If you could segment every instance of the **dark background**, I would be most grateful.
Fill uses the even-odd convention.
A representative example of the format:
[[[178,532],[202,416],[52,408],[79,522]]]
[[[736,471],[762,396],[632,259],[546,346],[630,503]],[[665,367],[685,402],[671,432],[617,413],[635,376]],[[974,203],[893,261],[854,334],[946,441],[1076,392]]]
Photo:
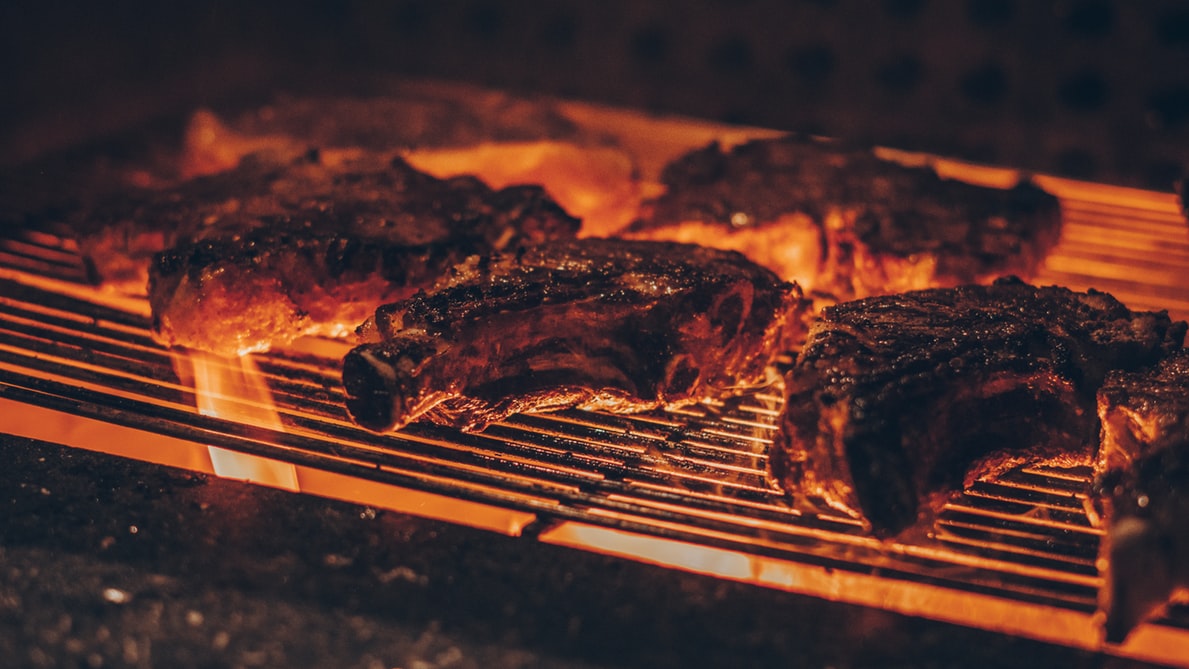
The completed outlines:
[[[84,141],[183,116],[197,106],[269,98],[279,92],[362,91],[373,81],[398,76],[439,78],[784,129],[806,130],[1083,178],[1168,190],[1189,156],[1189,6],[1175,0],[1107,3],[1096,0],[850,0],[647,2],[362,0],[271,2],[9,2],[0,4],[0,165],[13,166]],[[712,579],[404,516],[234,483],[5,437],[0,440],[0,667],[348,667],[424,669],[479,667],[897,666],[1120,667],[1124,660]]]
[[[223,100],[282,91],[345,90],[366,77],[408,76],[441,78],[785,129],[806,130],[1076,177],[1167,190],[1189,159],[1189,6],[1178,0],[1111,2],[1103,0],[673,0],[586,2],[571,0],[382,0],[147,3],[126,0],[100,3],[8,2],[0,11],[4,94],[0,103],[0,153],[9,165],[39,151]]]

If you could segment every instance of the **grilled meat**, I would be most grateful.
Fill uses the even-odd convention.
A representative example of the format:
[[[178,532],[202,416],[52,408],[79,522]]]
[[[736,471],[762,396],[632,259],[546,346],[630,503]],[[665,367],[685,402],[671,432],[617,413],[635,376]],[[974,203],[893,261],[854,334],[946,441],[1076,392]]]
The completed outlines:
[[[622,149],[608,144],[606,137],[591,136],[548,101],[513,98],[505,94],[466,89],[466,97],[448,90],[405,90],[400,97],[281,99],[268,106],[224,118],[206,109],[193,114],[185,134],[182,169],[188,175],[210,174],[234,167],[244,156],[264,150],[295,158],[314,146],[327,155],[350,156],[365,151],[399,154],[416,168],[443,179],[470,173],[494,188],[529,183],[541,185],[565,209],[583,220],[583,235],[598,236],[624,227],[635,215],[641,195],[634,160]]]
[[[1100,548],[1101,564],[1106,564],[1104,586],[1100,593],[1100,608],[1104,614],[1106,640],[1121,643],[1136,624],[1158,612],[1177,588],[1189,588],[1189,351],[1181,350],[1148,370],[1111,373],[1098,394],[1098,411],[1102,426],[1093,496],[1095,515],[1103,519],[1107,529]]]
[[[583,131],[551,102],[469,87],[409,85],[399,85],[391,94],[365,97],[282,97],[267,105],[222,117],[207,109],[194,113],[186,132],[183,160],[184,172],[193,175],[208,174],[235,167],[241,158],[264,149],[294,157],[314,146],[322,150],[349,149],[390,152],[423,147],[470,147],[485,142],[574,141],[583,139]]]
[[[170,201],[192,193],[206,199],[207,210],[221,203],[254,198],[261,164],[289,164],[316,148],[327,166],[399,155],[417,169],[445,179],[472,173],[494,188],[531,183],[540,185],[569,213],[587,220],[586,233],[623,225],[633,215],[640,196],[634,162],[628,154],[571,120],[555,103],[469,87],[400,83],[387,86],[386,95],[366,97],[282,98],[269,105],[223,115],[201,109],[191,115],[178,145],[178,128],[165,124],[146,128],[0,173],[0,225],[38,230],[77,239],[92,282],[123,293],[144,294],[151,255],[186,237],[178,233],[195,207],[173,207]],[[231,177],[188,185],[189,179],[234,170]],[[246,183],[241,184],[241,160],[258,163],[246,169]]]
[[[116,229],[122,220],[139,231],[155,229],[168,249],[154,257],[148,290],[156,335],[166,344],[198,348],[226,355],[258,350],[308,334],[345,334],[370,315],[379,304],[408,296],[442,277],[448,269],[469,255],[576,234],[578,223],[536,187],[522,186],[493,191],[474,178],[440,180],[420,172],[400,160],[361,159],[328,166],[312,154],[291,164],[249,159],[234,170],[194,180],[145,200],[104,223],[103,231]]]
[[[716,143],[687,154],[667,167],[661,177],[667,192],[643,204],[641,216],[622,235],[632,238],[696,241],[736,250],[810,291],[846,299],[926,288],[985,282],[1003,275],[1030,277],[1059,236],[1061,217],[1058,200],[1026,180],[1005,191],[943,179],[930,167],[908,167],[879,157],[872,150],[795,136],[744,143],[727,152]]]
[[[493,188],[529,183],[539,185],[567,211],[582,220],[580,234],[585,237],[607,236],[627,225],[636,215],[642,195],[641,187],[633,157],[622,149],[611,146],[595,146],[553,141],[507,143],[488,142],[469,147],[437,149],[423,148],[403,153],[403,157],[416,168],[441,178],[471,173]]]
[[[576,406],[626,412],[678,405],[735,392],[766,381],[766,368],[775,355],[794,346],[804,334],[803,318],[807,305],[799,289],[735,253],[671,243],[589,239],[578,242],[558,242],[471,260],[459,268],[453,278],[410,299],[381,307],[361,331],[367,342],[348,353],[342,370],[348,409],[358,423],[377,432],[398,428],[420,418],[473,431],[511,414]]]
[[[931,514],[950,493],[981,475],[993,475],[1030,458],[1089,462],[1098,434],[1094,395],[1109,370],[1134,369],[1153,363],[1183,342],[1185,322],[1172,323],[1165,312],[1132,312],[1105,292],[1080,293],[1057,287],[1036,288],[1013,278],[982,286],[933,289],[853,301],[826,308],[811,327],[804,349],[786,379],[786,405],[769,460],[773,475],[788,493],[810,509],[829,507],[863,519],[877,536],[893,536]]]

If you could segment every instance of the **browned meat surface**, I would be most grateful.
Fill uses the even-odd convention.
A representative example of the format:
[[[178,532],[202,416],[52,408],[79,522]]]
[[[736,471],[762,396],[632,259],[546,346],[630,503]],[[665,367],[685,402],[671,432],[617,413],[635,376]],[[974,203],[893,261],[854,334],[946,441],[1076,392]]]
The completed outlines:
[[[574,123],[551,101],[462,86],[395,83],[373,96],[280,98],[267,105],[238,110],[197,110],[186,120],[173,119],[0,173],[0,225],[39,230],[77,239],[94,283],[125,293],[144,294],[150,257],[185,236],[175,232],[197,208],[215,209],[220,203],[255,198],[262,168],[297,161],[314,149],[328,166],[399,155],[419,170],[445,180],[467,174],[477,176],[494,189],[523,184],[539,184],[569,213],[587,221],[585,234],[623,225],[633,215],[640,196],[634,162],[627,153]],[[171,211],[170,199],[194,193],[207,202]],[[189,179],[235,170],[230,178],[188,184]],[[240,161],[245,159],[258,164],[244,168],[249,176],[241,185]]]
[[[1080,293],[1057,287],[1034,287],[1012,278],[989,285],[927,290],[853,301],[826,308],[810,329],[806,345],[786,379],[786,406],[769,461],[774,476],[792,497],[808,509],[830,507],[863,519],[875,534],[886,537],[897,534],[933,512],[953,492],[979,475],[994,474],[1031,457],[1089,462],[1099,435],[1094,396],[1109,370],[1136,369],[1151,364],[1182,344],[1186,323],[1172,323],[1165,312],[1132,312],[1106,293]]]
[[[191,118],[185,137],[184,172],[193,175],[206,174],[234,167],[242,157],[265,149],[295,157],[313,146],[323,150],[354,149],[388,152],[425,147],[471,147],[485,142],[572,141],[583,139],[583,131],[547,100],[518,97],[506,93],[469,87],[399,84],[389,94],[346,97],[281,97],[269,104],[238,112],[215,113],[202,109]]]
[[[95,219],[100,238],[125,225],[146,235],[151,229],[162,237],[167,250],[155,257],[151,269],[149,297],[157,336],[166,344],[202,349],[226,355],[265,349],[305,334],[340,335],[351,331],[382,303],[410,296],[416,289],[428,287],[468,255],[575,235],[579,224],[535,187],[521,186],[492,191],[474,178],[437,179],[413,169],[401,160],[360,159],[329,166],[312,153],[290,164],[250,158],[234,170],[192,180],[177,188],[153,194],[105,219]]]
[[[1111,373],[1098,394],[1098,410],[1102,428],[1093,499],[1097,504],[1095,510],[1103,520],[1107,530],[1100,548],[1105,580],[1100,598],[1107,640],[1120,643],[1137,623],[1159,612],[1177,588],[1189,588],[1189,351],[1181,350],[1149,370]]]
[[[641,217],[624,232],[624,237],[699,242],[739,251],[806,289],[844,299],[926,288],[985,282],[1004,275],[1030,277],[1059,236],[1061,217],[1058,200],[1026,180],[1005,191],[942,179],[929,167],[908,167],[878,157],[872,150],[793,136],[745,143],[725,152],[717,143],[690,153],[667,166],[662,176],[666,192],[643,205]]]
[[[638,411],[730,394],[767,381],[767,367],[775,355],[794,346],[804,334],[803,317],[807,304],[798,288],[735,253],[680,244],[591,239],[576,242],[558,242],[471,260],[437,288],[380,308],[361,332],[368,341],[351,351],[344,361],[343,377],[349,412],[362,426],[379,431],[397,429],[419,418],[472,431],[511,414],[576,406],[621,412]]]
[[[547,100],[517,98],[501,93],[464,89],[469,98],[456,91],[409,89],[396,96],[280,99],[267,106],[221,116],[204,109],[193,114],[186,130],[181,170],[189,177],[233,168],[245,156],[264,150],[294,158],[315,146],[326,155],[349,157],[367,151],[400,155],[418,169],[443,179],[465,174],[478,177],[493,188],[529,183],[540,185],[569,212],[582,219],[584,236],[599,236],[624,227],[636,213],[641,195],[633,157],[603,136],[591,136]]]

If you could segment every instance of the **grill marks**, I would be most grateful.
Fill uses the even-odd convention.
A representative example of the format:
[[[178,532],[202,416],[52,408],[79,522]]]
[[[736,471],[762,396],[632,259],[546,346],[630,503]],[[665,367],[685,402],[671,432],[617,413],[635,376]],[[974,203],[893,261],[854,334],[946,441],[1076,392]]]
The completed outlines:
[[[374,430],[394,429],[420,417],[464,429],[476,429],[513,413],[574,406],[620,411],[638,411],[723,396],[764,382],[770,360],[799,341],[806,304],[797,288],[735,254],[687,245],[592,239],[527,247],[518,253],[473,259],[458,269],[456,276],[435,289],[378,309],[374,320],[361,330],[372,341],[353,350],[344,361],[343,378],[351,414],[364,426]]]

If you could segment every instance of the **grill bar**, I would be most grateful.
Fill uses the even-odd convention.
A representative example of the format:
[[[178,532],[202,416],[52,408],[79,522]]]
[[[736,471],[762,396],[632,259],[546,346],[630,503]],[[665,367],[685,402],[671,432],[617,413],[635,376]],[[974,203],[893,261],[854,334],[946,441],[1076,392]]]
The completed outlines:
[[[113,444],[144,443],[152,447],[111,452],[212,473],[207,445],[295,465],[301,490],[538,539],[795,591],[1085,647],[1099,647],[1092,614],[1099,580],[1095,563],[1100,532],[1090,526],[1082,506],[1089,468],[1024,467],[995,482],[977,482],[947,506],[932,529],[901,543],[882,544],[864,535],[855,519],[831,514],[808,515],[792,511],[765,475],[768,448],[782,401],[775,389],[674,411],[625,416],[578,411],[515,416],[474,435],[430,425],[414,425],[396,435],[377,435],[355,428],[344,412],[337,365],[342,343],[315,341],[255,358],[280,412],[283,431],[199,413],[186,359],[152,341],[144,299],[109,295],[88,286],[76,248],[51,235],[6,230],[0,242],[0,409],[28,420],[4,419],[0,432],[102,450],[93,436],[108,430]],[[1161,195],[1122,190],[1113,201],[1087,185],[1065,182],[1066,233],[1039,281],[1110,291],[1134,308],[1167,308],[1177,319],[1189,315],[1189,291],[1176,280],[1175,268],[1189,258],[1189,239],[1173,201]],[[1145,625],[1111,653],[1180,664],[1189,641],[1189,610],[1173,606],[1167,618]]]

